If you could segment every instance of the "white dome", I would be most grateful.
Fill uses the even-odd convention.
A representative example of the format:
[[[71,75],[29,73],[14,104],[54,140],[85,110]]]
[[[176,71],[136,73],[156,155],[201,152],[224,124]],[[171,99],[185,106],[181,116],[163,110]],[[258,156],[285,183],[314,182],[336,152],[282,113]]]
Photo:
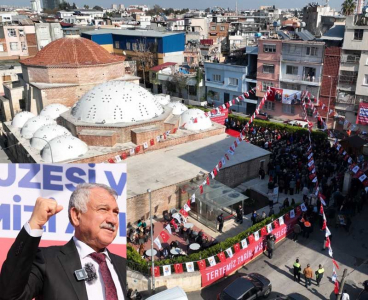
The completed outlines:
[[[27,111],[25,111],[18,113],[13,119],[11,125],[14,127],[18,128],[22,128],[27,121],[36,116],[32,113]]]
[[[155,98],[162,106],[167,105],[169,104],[170,100],[170,95],[163,94],[159,94],[154,96]]]
[[[32,147],[38,150],[42,150],[46,145],[48,141],[49,142],[53,139],[59,136],[64,136],[71,135],[71,134],[65,127],[58,125],[48,125],[42,127],[35,132],[32,138],[30,143]]]
[[[162,106],[158,103],[152,94],[143,88],[133,83],[120,81],[109,81],[96,86],[82,97],[72,109],[71,114],[78,120],[89,123],[104,124],[110,124],[124,122],[134,122],[152,119],[162,114],[163,110]]]
[[[184,128],[186,129],[195,131],[208,129],[212,126],[212,122],[209,117],[206,117],[203,111],[198,109],[189,109],[182,114],[180,120],[180,125],[181,127],[184,123],[185,124]]]
[[[21,134],[23,138],[27,139],[31,139],[32,138],[34,133],[40,128],[46,125],[50,125],[55,124],[57,123],[52,119],[48,117],[42,116],[37,116],[28,120],[24,125],[21,130]]]
[[[41,111],[39,115],[44,116],[50,117],[50,118],[54,119],[58,118],[61,114],[68,110],[68,108],[64,105],[56,103],[55,103],[47,106]]]
[[[184,112],[188,110],[188,108],[183,104],[179,102],[171,102],[167,105],[172,108],[173,108],[172,113],[174,115],[180,115]]]
[[[42,159],[47,162],[59,162],[77,158],[83,155],[88,151],[88,147],[86,143],[75,137],[71,136],[60,136],[51,140],[43,149],[41,153]],[[51,151],[49,150],[51,146]]]

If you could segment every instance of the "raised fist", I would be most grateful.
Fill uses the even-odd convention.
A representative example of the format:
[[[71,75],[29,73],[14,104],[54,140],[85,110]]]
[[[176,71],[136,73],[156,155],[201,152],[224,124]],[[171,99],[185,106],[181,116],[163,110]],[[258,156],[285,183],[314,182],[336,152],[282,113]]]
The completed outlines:
[[[55,200],[51,199],[48,199],[39,197],[36,201],[35,206],[30,219],[29,222],[31,229],[42,229],[43,227],[52,216],[60,212],[63,208],[62,206],[58,204]]]

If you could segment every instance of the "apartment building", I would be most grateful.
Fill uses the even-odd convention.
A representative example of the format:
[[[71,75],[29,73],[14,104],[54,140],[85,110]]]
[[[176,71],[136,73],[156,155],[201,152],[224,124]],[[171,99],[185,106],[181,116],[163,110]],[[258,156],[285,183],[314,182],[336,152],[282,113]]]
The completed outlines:
[[[58,39],[63,38],[63,31],[61,27],[60,23],[35,23],[35,30],[37,39],[38,49],[39,50],[40,50],[48,44],[53,41]]]
[[[34,56],[38,52],[35,31],[35,26],[17,26],[11,25],[9,26],[0,26],[0,55],[3,59],[8,58],[12,58]]]
[[[224,22],[210,22],[209,27],[209,31],[208,38],[214,40],[214,43],[216,43],[220,42],[225,39],[226,39],[229,33],[229,27],[230,23]]]
[[[257,96],[262,98],[268,86],[275,87],[286,90],[290,93],[293,91],[301,91],[306,90],[311,93],[313,101],[318,104],[319,95],[321,86],[325,43],[308,39],[294,40],[287,38],[283,39],[267,39],[258,41],[259,49],[257,69]],[[302,111],[300,106],[291,104],[287,101],[282,101],[276,102],[270,101],[266,101],[264,108],[273,118],[284,120],[302,117]]]
[[[217,63],[205,62],[204,65],[206,78],[205,79],[205,83],[207,91],[207,102],[217,107],[218,106],[224,104],[255,87],[257,82],[256,80],[257,60],[258,51],[257,47],[247,47],[230,56],[224,63]],[[250,98],[238,103],[232,107],[233,110],[247,114],[251,114],[255,111],[257,103],[257,97],[251,95]],[[239,52],[243,50],[243,54]]]
[[[341,116],[345,116],[345,120],[355,124],[360,103],[368,102],[368,19],[362,14],[358,15],[353,15],[346,18],[344,38],[341,57],[339,77],[337,102],[335,107],[337,112]],[[368,126],[360,126],[362,130],[368,130]]]
[[[282,45],[282,40],[274,39],[265,39],[261,40],[258,40],[258,49],[257,72],[257,88],[256,97],[262,98],[267,89],[268,86],[275,87],[280,87],[280,83],[279,79],[280,75],[280,64]],[[273,103],[266,102],[265,109],[274,109]]]

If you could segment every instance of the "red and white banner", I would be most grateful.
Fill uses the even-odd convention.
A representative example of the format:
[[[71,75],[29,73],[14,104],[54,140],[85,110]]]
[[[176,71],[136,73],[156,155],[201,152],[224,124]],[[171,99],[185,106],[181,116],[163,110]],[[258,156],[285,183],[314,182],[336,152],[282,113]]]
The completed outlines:
[[[245,248],[235,253],[222,262],[220,262],[214,266],[210,267],[200,270],[202,279],[202,287],[205,287],[222,278],[232,273],[261,254],[262,254],[265,249],[266,240],[266,236],[263,236],[257,241],[252,242]],[[290,219],[284,224],[272,230],[272,234],[276,236],[276,242],[280,241],[285,238],[287,234],[288,234],[292,231],[293,225],[297,222],[297,218],[293,218],[295,219]]]

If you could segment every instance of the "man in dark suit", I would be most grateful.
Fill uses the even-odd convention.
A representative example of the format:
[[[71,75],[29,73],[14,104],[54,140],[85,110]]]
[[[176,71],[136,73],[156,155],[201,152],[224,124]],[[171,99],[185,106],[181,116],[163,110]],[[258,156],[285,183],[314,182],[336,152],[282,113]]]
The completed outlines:
[[[44,248],[38,248],[44,226],[51,217],[64,209],[54,199],[37,198],[31,218],[21,230],[8,253],[7,258],[2,267],[0,278],[0,299],[58,299],[79,300],[96,299],[115,300],[126,299],[126,259],[111,253],[106,249],[115,239],[119,226],[117,196],[116,192],[106,185],[85,183],[78,186],[71,196],[68,209],[69,219],[75,230],[75,235],[65,246],[55,246]]]

